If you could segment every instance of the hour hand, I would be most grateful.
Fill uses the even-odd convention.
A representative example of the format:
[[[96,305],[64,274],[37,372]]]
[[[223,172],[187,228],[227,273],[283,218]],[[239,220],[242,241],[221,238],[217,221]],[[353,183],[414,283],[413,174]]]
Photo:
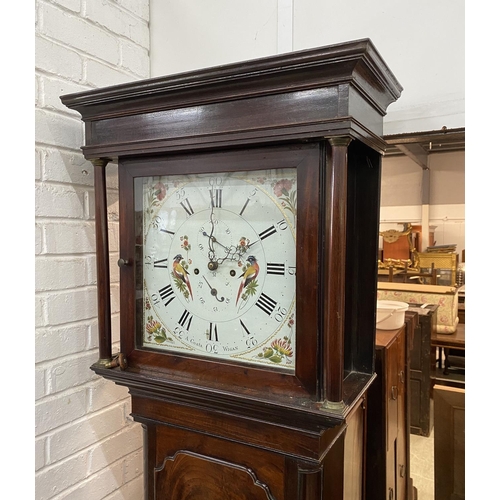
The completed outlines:
[[[233,245],[228,247],[219,242],[215,236],[211,236],[204,231],[202,234],[209,238],[209,245],[210,249],[209,256],[211,263],[215,263],[220,264],[227,260],[236,261],[240,260],[243,255],[247,250],[247,248],[237,247]],[[215,258],[215,253],[212,246],[214,242],[215,243],[225,250],[225,256],[222,258]]]
[[[220,264],[227,260],[235,260],[232,255],[228,256],[233,253],[232,247],[229,248],[224,245],[218,241],[216,237],[210,235],[203,230],[202,235],[209,238],[209,248],[208,257],[209,261],[208,266],[209,270],[213,271],[217,269]],[[224,250],[225,254],[224,258],[217,258],[214,248],[214,242],[218,245]]]
[[[210,242],[215,243],[223,248],[227,252],[231,251],[226,246],[222,244],[217,240],[215,236],[210,236],[209,234],[204,231],[203,231],[202,235],[208,237]]]

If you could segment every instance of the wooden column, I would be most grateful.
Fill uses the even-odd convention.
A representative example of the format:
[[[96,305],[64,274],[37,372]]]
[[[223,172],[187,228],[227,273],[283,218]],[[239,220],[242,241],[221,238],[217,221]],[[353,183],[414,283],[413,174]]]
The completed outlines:
[[[322,485],[323,481],[322,472],[322,466],[318,464],[314,465],[312,464],[308,466],[304,464],[299,465],[298,490],[298,496],[299,500],[312,499],[321,499],[323,490]]]
[[[324,329],[325,346],[324,351],[324,399],[330,403],[341,403],[343,398],[343,371],[344,347],[343,343],[344,333],[344,304],[345,270],[342,265],[345,261],[346,231],[347,170],[347,150],[352,138],[346,137],[329,138],[331,150],[327,157],[325,181],[325,206],[328,210],[325,216],[325,231],[324,308],[325,312]]]
[[[109,246],[107,204],[106,183],[106,169],[109,159],[103,158],[91,159],[94,169],[95,211],[96,257],[98,309],[99,353],[99,359],[98,364],[106,364],[111,360],[112,356],[110,290]]]

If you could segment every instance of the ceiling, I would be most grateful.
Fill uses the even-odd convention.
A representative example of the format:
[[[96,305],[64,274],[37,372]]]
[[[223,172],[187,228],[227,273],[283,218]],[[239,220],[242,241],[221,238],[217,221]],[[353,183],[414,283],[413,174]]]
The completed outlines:
[[[388,135],[384,136],[384,139],[387,144],[387,148],[384,156],[388,157],[393,156],[401,156],[405,155],[409,157],[417,163],[423,168],[427,169],[427,159],[428,155],[436,153],[461,151],[465,151],[465,128],[460,128],[448,129],[444,126],[441,130]]]

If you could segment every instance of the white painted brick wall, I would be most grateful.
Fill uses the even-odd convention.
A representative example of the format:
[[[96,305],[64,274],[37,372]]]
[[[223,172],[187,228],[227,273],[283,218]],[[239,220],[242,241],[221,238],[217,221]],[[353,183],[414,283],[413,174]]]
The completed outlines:
[[[96,376],[89,368],[98,358],[98,343],[94,219],[93,169],[79,151],[84,139],[81,117],[61,104],[60,95],[149,77],[149,0],[36,0],[35,79],[35,272],[35,500],[140,500],[143,495],[142,427],[130,418],[130,400],[126,389]],[[107,170],[110,235],[110,261],[115,262],[118,257],[118,210],[116,165],[110,165]],[[111,268],[113,349],[117,351],[119,335],[118,269]]]

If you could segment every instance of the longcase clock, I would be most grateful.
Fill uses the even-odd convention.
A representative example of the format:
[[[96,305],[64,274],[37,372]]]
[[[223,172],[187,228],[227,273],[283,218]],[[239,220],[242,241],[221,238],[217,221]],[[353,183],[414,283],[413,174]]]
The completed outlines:
[[[84,156],[94,164],[95,177],[100,356],[92,368],[96,373],[130,389],[133,418],[144,426],[145,499],[244,499],[303,500],[364,498],[366,395],[374,376],[374,348],[380,178],[380,159],[383,152],[382,121],[388,106],[403,90],[369,39],[356,41],[62,96],[63,104],[79,112],[85,124]],[[109,162],[118,162],[120,217],[120,259],[108,262],[105,169]],[[110,266],[120,265],[120,352],[111,352],[109,280]]]

